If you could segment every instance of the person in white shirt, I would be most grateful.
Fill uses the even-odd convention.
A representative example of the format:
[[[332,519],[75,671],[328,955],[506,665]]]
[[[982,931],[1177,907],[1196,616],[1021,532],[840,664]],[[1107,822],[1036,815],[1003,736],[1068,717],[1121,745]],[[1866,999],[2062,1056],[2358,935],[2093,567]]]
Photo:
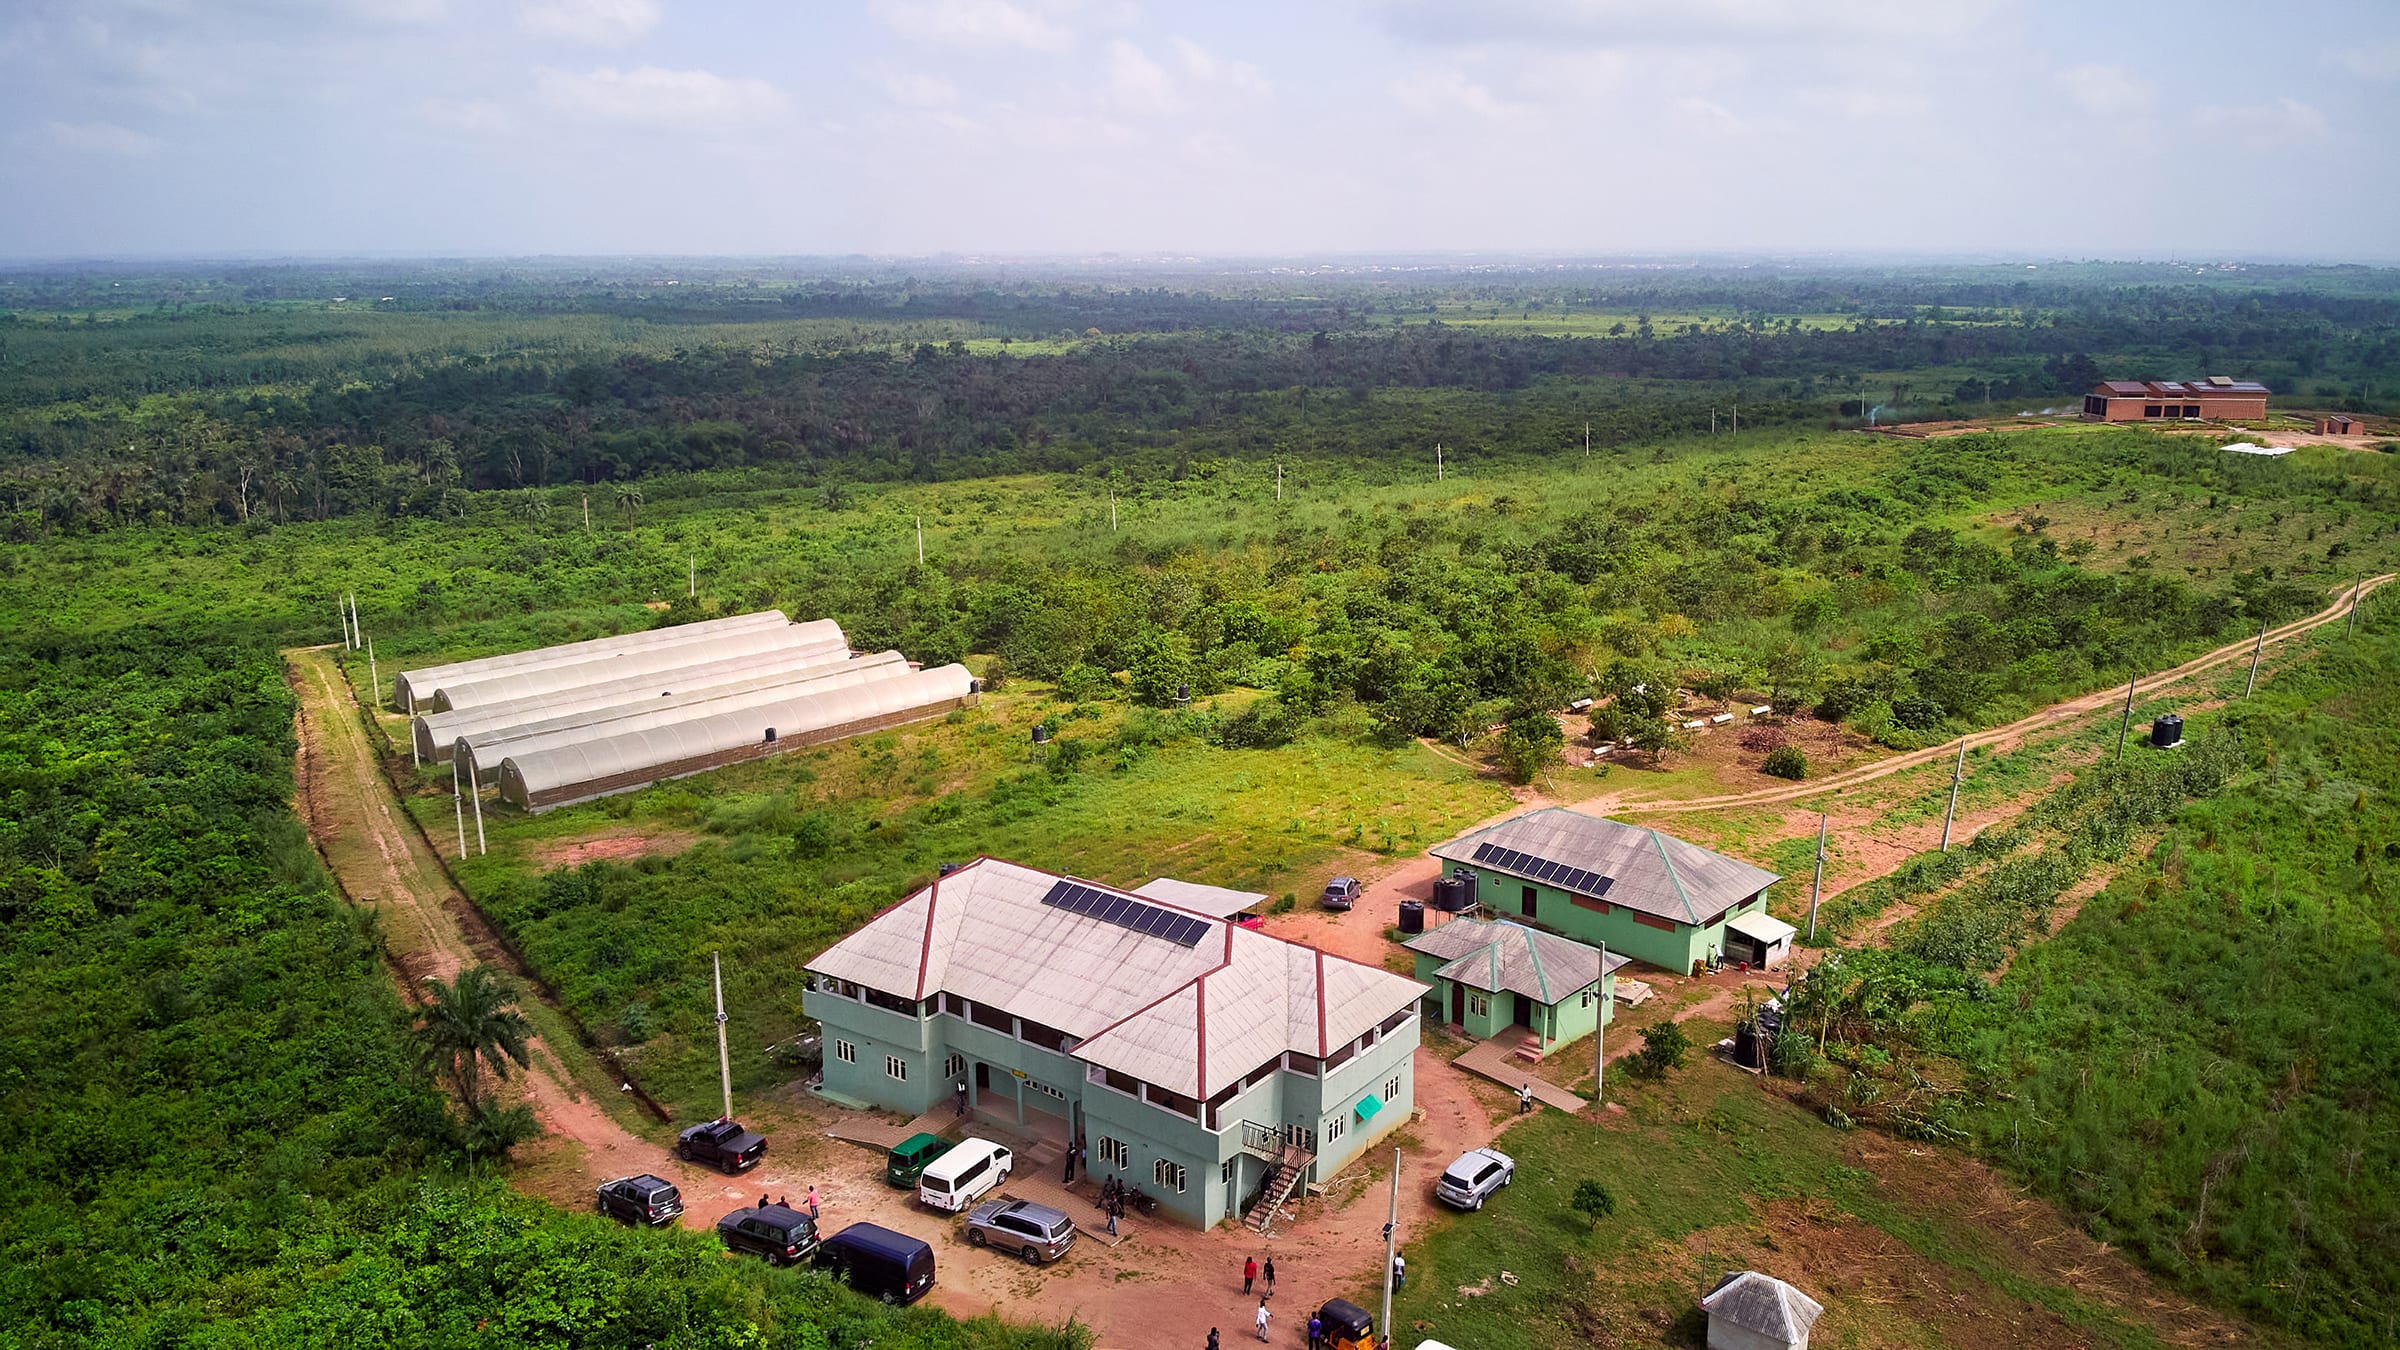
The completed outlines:
[[[1255,1318],[1256,1331],[1258,1340],[1265,1343],[1268,1339],[1268,1328],[1271,1315],[1266,1299],[1262,1297]]]

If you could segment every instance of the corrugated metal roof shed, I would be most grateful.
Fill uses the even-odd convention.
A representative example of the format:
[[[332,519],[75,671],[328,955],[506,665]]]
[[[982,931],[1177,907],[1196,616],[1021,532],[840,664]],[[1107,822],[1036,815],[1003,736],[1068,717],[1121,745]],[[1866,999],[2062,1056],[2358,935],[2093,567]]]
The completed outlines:
[[[1425,987],[1410,979],[1207,917],[1202,937],[1188,945],[1044,902],[1061,877],[988,857],[969,864],[896,905],[809,963],[810,971],[912,998],[948,993],[1052,1027],[1080,1040],[1075,1057],[1186,1096],[1204,1099],[1287,1051],[1322,1057],[1413,1005]],[[1132,899],[1131,893],[1078,881],[1095,890]]]
[[[477,733],[685,693],[732,687],[757,676],[848,659],[846,639],[827,643],[775,650],[637,675],[590,686],[473,709],[424,713],[412,718],[411,731],[419,757],[445,763],[456,740]]]
[[[1712,1319],[1722,1318],[1737,1327],[1786,1345],[1804,1344],[1823,1311],[1822,1305],[1786,1282],[1754,1271],[1729,1272],[1700,1303]]]
[[[1777,875],[1660,832],[1563,808],[1548,808],[1518,816],[1435,847],[1432,856],[1478,868],[1556,885],[1536,869],[1500,864],[1480,845],[1491,845],[1541,862],[1582,870],[1607,879],[1604,902],[1689,924],[1705,924],[1781,878]]]
[[[887,651],[847,660],[806,665],[772,675],[759,676],[725,689],[697,691],[462,736],[454,744],[481,783],[495,778],[500,760],[511,755],[530,755],[546,749],[758,707],[911,673],[906,659],[897,651]]]
[[[1406,941],[1403,946],[1449,963],[1436,972],[1441,978],[1487,992],[1513,992],[1553,1005],[1602,979],[1602,954],[1597,948],[1512,922],[1453,919]],[[1607,955],[1605,970],[1613,972],[1630,962],[1628,958],[1613,953]]]
[[[395,677],[394,703],[409,708],[412,692],[417,703],[429,706],[433,692],[445,680],[465,680],[503,671],[535,669],[647,646],[669,645],[747,628],[788,624],[788,618],[779,611],[768,610],[665,628],[653,629],[438,665],[400,673]]]
[[[571,662],[518,671],[501,672],[458,680],[447,680],[432,689],[432,700],[439,710],[485,707],[702,663],[761,653],[821,647],[842,639],[837,625],[821,619],[812,623],[756,626],[703,636],[691,642],[637,647],[612,654],[589,655]]]
[[[1137,896],[1161,900],[1182,908],[1220,918],[1227,918],[1268,901],[1267,895],[1161,877],[1145,883],[1131,893]]]
[[[973,679],[963,665],[951,665],[653,728],[607,736],[502,759],[499,790],[502,798],[532,811],[567,804],[718,766],[741,752],[756,752],[779,741],[795,744],[903,720],[938,715],[942,709],[962,704],[973,694]]]

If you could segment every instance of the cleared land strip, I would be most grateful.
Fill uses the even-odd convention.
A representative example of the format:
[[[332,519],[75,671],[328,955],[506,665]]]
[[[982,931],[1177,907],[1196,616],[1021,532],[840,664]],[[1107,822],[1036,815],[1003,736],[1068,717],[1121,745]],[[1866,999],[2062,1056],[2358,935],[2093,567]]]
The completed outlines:
[[[1572,808],[1600,816],[1617,813],[1673,813],[1784,803],[1844,789],[1956,755],[1959,741],[1952,740],[1836,774],[1782,788],[1677,800],[1648,800],[1608,797],[1572,804]],[[2058,703],[2005,725],[1965,736],[1970,747],[2008,742],[2062,722],[2119,707],[2122,687],[2113,686]],[[2253,636],[2145,678],[2140,687],[2152,690],[2248,657],[2259,640]],[[2351,587],[2345,586],[2337,599],[2323,611],[2269,630],[2264,641],[2272,645],[2346,618],[2353,600]],[[2396,574],[2383,574],[2358,583],[2358,601],[2395,579]]]
[[[424,978],[449,978],[470,965],[489,964],[522,976],[445,875],[384,778],[347,682],[325,648],[286,651],[288,678],[298,698],[300,807],[321,855],[350,898],[378,914],[403,997],[420,1001]],[[531,1067],[517,1081],[547,1132],[582,1146],[587,1170],[600,1177],[650,1172],[689,1186],[670,1151],[630,1133],[575,1084],[577,1076],[560,1057],[585,1055],[571,1037],[537,1036],[530,1046]],[[585,1064],[587,1081],[599,1078],[597,1064]]]

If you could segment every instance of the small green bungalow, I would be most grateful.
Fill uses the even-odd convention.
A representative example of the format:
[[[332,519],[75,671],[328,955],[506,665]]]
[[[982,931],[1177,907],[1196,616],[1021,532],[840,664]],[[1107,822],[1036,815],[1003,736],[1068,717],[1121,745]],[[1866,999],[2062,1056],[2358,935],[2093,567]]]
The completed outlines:
[[[1487,1040],[1513,1027],[1524,1030],[1542,1054],[1590,1034],[1613,1017],[1614,972],[1629,960],[1552,934],[1513,922],[1455,918],[1404,942],[1415,955],[1415,978],[1434,987],[1425,1000],[1425,1017],[1454,1024],[1471,1037]]]
[[[1449,876],[1473,876],[1476,901],[1490,914],[1512,918],[1680,974],[1712,956],[1728,956],[1727,922],[1747,914],[1764,914],[1764,891],[1780,878],[1776,874],[1657,831],[1562,808],[1549,808],[1519,815],[1429,850],[1447,863]]]

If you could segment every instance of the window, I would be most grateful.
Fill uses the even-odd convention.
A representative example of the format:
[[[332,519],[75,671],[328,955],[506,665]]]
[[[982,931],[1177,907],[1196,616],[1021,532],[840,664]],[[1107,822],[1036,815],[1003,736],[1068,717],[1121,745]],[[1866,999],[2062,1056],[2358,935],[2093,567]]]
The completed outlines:
[[[1188,1118],[1198,1120],[1201,1105],[1196,1099],[1153,1085],[1146,1085],[1144,1096],[1150,1104]]]
[[[1356,1052],[1359,1043],[1353,1042],[1344,1045],[1323,1060],[1323,1068],[1329,1072],[1350,1060]]]
[[[1098,1154],[1102,1161],[1118,1169],[1124,1169],[1128,1164],[1127,1147],[1123,1141],[1102,1135],[1098,1142]]]
[[[1018,1035],[1024,1041],[1043,1049],[1063,1053],[1067,1046],[1068,1038],[1064,1032],[1027,1019],[1020,1019]]]
[[[835,1044],[835,1056],[838,1061],[844,1063],[855,1064],[857,1059],[855,1046],[851,1041],[836,1039]]]
[[[967,1001],[952,993],[944,992],[940,995],[941,1011],[963,1017],[967,1012]]]
[[[1158,1185],[1179,1194],[1185,1190],[1185,1168],[1180,1164],[1161,1157],[1154,1164],[1154,1178]]]
[[[1284,1069],[1305,1075],[1314,1076],[1319,1072],[1320,1062],[1316,1057],[1297,1052],[1287,1052],[1284,1058]]]
[[[1326,1122],[1323,1133],[1323,1138],[1328,1145],[1342,1138],[1346,1131],[1346,1116],[1337,1115]]]
[[[1139,1097],[1141,1092],[1141,1081],[1112,1069],[1102,1069],[1102,1081],[1110,1088],[1128,1095]]]
[[[1665,931],[1676,932],[1679,926],[1675,921],[1646,914],[1637,913],[1633,916],[1636,923]]]
[[[1604,901],[1594,898],[1578,895],[1569,895],[1570,902],[1573,906],[1604,914],[1610,912],[1610,906]]]
[[[1288,1128],[1291,1143],[1312,1154],[1316,1148],[1316,1136],[1313,1128],[1293,1126]]]
[[[897,1056],[887,1056],[886,1063],[887,1076],[895,1080],[906,1081],[907,1075],[907,1062]]]
[[[1588,988],[1580,992],[1580,1006],[1586,1008],[1591,1007],[1595,996],[1593,990]]]
[[[957,1080],[964,1076],[967,1060],[963,1054],[953,1053],[944,1058],[942,1077],[946,1080]]]
[[[1535,917],[1537,913],[1537,887],[1528,885],[1521,887],[1521,912],[1526,917]]]
[[[977,1024],[1011,1035],[1015,1033],[1015,1019],[1004,1010],[979,1003],[970,1004],[970,1020]]]
[[[1063,1101],[1065,1097],[1065,1092],[1034,1080],[1026,1079],[1023,1084],[1033,1092]]]
[[[865,1000],[868,1004],[907,1016],[917,1016],[919,1009],[916,1001],[867,987],[863,992]]]
[[[1470,1014],[1479,1017],[1489,1016],[1489,1000],[1485,995],[1478,993],[1469,993],[1467,1001]]]
[[[1228,1158],[1221,1163],[1221,1182],[1230,1183],[1234,1180],[1235,1166],[1234,1160]]]
[[[1383,1087],[1383,1098],[1387,1105],[1397,1099],[1402,1090],[1402,1077],[1395,1075],[1386,1081]]]
[[[1414,1008],[1404,1008],[1395,1012],[1384,1020],[1379,1026],[1379,1032],[1387,1034],[1399,1027],[1416,1014]]]

